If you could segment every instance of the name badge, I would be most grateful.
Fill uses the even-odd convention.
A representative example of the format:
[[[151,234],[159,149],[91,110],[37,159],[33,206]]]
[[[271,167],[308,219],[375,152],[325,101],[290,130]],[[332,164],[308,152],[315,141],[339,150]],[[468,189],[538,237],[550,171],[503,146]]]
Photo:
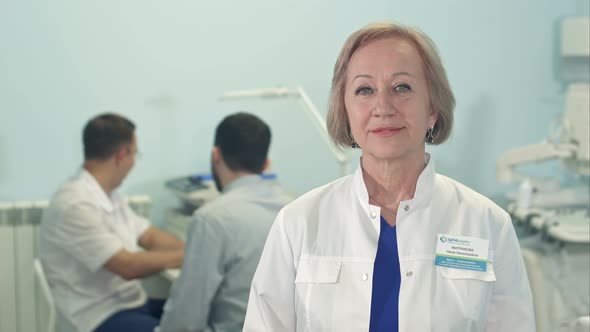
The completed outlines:
[[[456,236],[445,234],[438,234],[436,252],[435,265],[446,267],[485,272],[487,267],[488,249],[489,240],[463,236]]]

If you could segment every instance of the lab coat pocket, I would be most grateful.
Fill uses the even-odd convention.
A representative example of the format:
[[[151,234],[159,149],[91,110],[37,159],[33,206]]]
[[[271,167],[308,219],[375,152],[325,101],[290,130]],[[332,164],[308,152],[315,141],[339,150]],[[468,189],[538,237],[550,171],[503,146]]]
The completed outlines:
[[[338,260],[332,260],[327,257],[315,257],[313,258],[302,258],[299,262],[295,279],[296,299],[297,313],[303,313],[303,317],[297,317],[298,331],[321,331],[325,329],[333,328],[334,309],[334,305],[340,289],[338,283],[342,262]]]
[[[479,271],[464,270],[462,269],[443,267],[439,267],[439,270],[442,277],[446,279],[466,279],[479,280],[487,282],[491,282],[496,281],[495,273],[494,273],[492,264],[488,264],[488,266],[485,272]]]
[[[445,267],[437,267],[442,280],[440,285],[442,286],[440,290],[446,299],[454,301],[454,307],[457,311],[456,314],[463,317],[456,317],[460,320],[464,319],[477,322],[476,325],[481,326],[485,321],[489,303],[496,278],[494,271],[493,264],[488,261],[486,271],[475,271]]]
[[[295,283],[336,283],[340,272],[341,265],[341,261],[333,261],[325,259],[308,259],[302,258],[298,265],[295,281]]]

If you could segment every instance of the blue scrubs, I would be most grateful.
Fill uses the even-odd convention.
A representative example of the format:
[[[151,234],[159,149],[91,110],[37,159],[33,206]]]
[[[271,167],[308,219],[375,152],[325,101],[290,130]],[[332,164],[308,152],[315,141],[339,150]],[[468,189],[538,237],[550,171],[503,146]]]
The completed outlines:
[[[381,227],[376,257],[374,264],[371,306],[370,326],[369,332],[398,332],[398,314],[399,292],[401,280],[399,260],[397,245],[396,227],[391,227],[381,216]]]

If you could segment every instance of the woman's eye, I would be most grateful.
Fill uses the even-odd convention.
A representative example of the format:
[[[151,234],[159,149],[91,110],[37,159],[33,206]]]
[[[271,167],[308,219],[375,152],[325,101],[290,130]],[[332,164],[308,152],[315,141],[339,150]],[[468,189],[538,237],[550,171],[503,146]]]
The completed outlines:
[[[395,92],[397,92],[402,93],[411,91],[411,87],[407,84],[403,83],[405,84],[400,84],[394,87]]]
[[[355,92],[356,95],[359,95],[363,96],[371,94],[374,91],[371,88],[367,87],[360,87],[362,88],[358,88]]]

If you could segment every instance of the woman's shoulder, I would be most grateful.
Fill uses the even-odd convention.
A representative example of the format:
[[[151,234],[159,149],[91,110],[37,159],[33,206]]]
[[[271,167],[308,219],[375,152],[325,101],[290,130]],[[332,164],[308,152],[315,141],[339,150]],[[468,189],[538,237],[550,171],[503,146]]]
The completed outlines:
[[[474,210],[479,211],[482,213],[490,213],[500,219],[505,219],[509,217],[506,211],[489,198],[464,184],[458,181],[443,175],[437,174],[436,179],[436,195],[443,197],[446,201],[446,203],[452,206],[456,204],[473,211]]]

